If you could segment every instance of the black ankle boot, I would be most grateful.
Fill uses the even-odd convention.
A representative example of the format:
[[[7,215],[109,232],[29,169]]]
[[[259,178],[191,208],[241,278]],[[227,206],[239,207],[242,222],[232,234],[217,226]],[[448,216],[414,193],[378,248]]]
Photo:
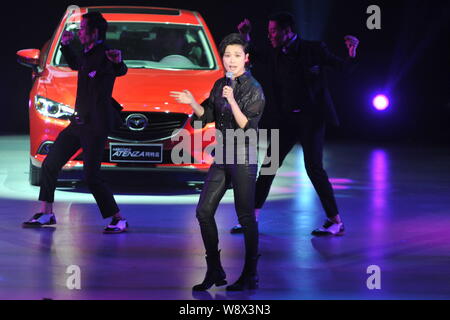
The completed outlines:
[[[222,286],[227,284],[226,275],[221,265],[220,256],[220,250],[215,254],[206,256],[207,267],[207,271],[204,279],[202,283],[194,286],[191,290],[198,291],[205,291],[209,289],[214,285],[218,286]]]
[[[259,278],[257,272],[257,262],[260,256],[260,255],[254,257],[246,258],[244,268],[238,280],[234,283],[226,288],[227,291],[236,291],[251,290],[258,289],[259,285]]]

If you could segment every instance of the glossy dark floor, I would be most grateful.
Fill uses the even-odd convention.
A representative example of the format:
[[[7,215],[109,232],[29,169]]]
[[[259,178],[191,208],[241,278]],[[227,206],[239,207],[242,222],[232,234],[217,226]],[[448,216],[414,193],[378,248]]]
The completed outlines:
[[[222,288],[215,288],[204,294],[193,294],[190,287],[202,280],[205,272],[204,252],[195,215],[195,207],[200,193],[193,187],[167,183],[170,177],[127,175],[127,179],[113,187],[124,215],[128,218],[131,228],[127,234],[105,235],[100,231],[107,222],[102,220],[91,195],[81,186],[63,186],[57,190],[55,210],[58,222],[56,228],[22,229],[21,222],[29,218],[37,209],[38,188],[28,186],[28,137],[0,137],[0,299],[279,299],[286,300],[309,299],[450,299],[450,151],[442,148],[423,148],[399,146],[377,147],[360,144],[329,144],[326,149],[325,164],[333,183],[347,231],[345,237],[327,238],[313,238],[309,232],[323,223],[324,214],[303,168],[301,148],[294,149],[280,170],[270,197],[261,215],[260,232],[261,261],[259,265],[261,288],[255,292],[228,293]],[[239,276],[242,266],[243,240],[241,235],[231,235],[228,231],[236,222],[232,194],[229,190],[217,212],[224,267],[231,282]],[[368,267],[374,265],[380,268],[381,289],[369,290],[367,284],[369,278]],[[73,274],[67,268],[72,265],[80,266],[81,290],[69,290],[67,284]]]

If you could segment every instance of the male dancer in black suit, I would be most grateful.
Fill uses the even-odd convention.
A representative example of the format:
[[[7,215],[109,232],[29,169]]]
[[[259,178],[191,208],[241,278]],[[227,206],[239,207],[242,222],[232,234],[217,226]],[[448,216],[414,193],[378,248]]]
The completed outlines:
[[[278,116],[277,123],[271,127],[278,129],[280,134],[279,156],[280,166],[287,155],[297,142],[301,143],[303,150],[306,171],[319,197],[327,216],[325,224],[311,233],[315,235],[342,235],[344,231],[344,225],[340,216],[332,187],[330,183],[322,162],[325,131],[325,127],[327,123],[338,125],[338,118],[329,91],[326,76],[326,67],[332,67],[342,69],[355,65],[356,50],[360,40],[352,36],[346,36],[345,41],[349,54],[346,59],[342,59],[332,54],[324,43],[319,41],[308,41],[301,39],[299,35],[294,32],[295,26],[293,15],[287,13],[276,13],[269,18],[268,31],[268,37],[274,50],[272,57],[267,57],[266,61],[271,68],[273,102]],[[256,185],[255,208],[257,217],[269,193],[275,174],[265,175],[260,172]],[[238,27],[241,34],[250,42],[251,23],[247,18]],[[241,226],[237,225],[231,229],[232,234],[242,232]],[[262,58],[256,54],[252,55],[257,58]]]
[[[71,69],[78,71],[77,93],[74,114],[71,119],[71,123],[58,136],[42,166],[42,175],[39,199],[42,204],[42,210],[27,221],[23,223],[23,227],[37,227],[56,224],[56,220],[53,210],[54,194],[58,175],[61,169],[80,147],[83,151],[84,171],[84,178],[98,205],[103,218],[113,217],[111,223],[103,229],[105,233],[120,233],[126,230],[128,226],[127,222],[121,215],[112,193],[99,176],[103,151],[109,132],[117,121],[118,112],[113,106],[112,94],[115,78],[127,74],[127,66],[123,63],[120,50],[109,50],[104,43],[106,36],[107,22],[99,12],[90,12],[83,15],[78,36],[84,50],[81,56],[77,56],[69,46],[74,37],[72,33],[67,31],[63,32],[61,51]]]

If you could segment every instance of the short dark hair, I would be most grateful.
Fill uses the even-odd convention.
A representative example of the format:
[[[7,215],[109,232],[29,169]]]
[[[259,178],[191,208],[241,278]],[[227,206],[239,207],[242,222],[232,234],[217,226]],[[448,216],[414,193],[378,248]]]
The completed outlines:
[[[295,28],[295,22],[294,18],[292,14],[287,12],[276,12],[278,13],[271,14],[269,17],[269,21],[273,21],[277,22],[278,26],[283,30],[288,29],[286,28],[290,28],[293,32]]]
[[[87,24],[88,30],[92,33],[96,28],[98,31],[98,40],[105,40],[106,38],[106,32],[108,28],[108,24],[107,22],[100,12],[93,11],[95,12],[88,12],[81,17],[87,20]]]
[[[223,56],[228,45],[240,45],[243,47],[243,51],[247,54],[249,51],[249,45],[242,35],[238,33],[234,33],[227,35],[221,42],[219,46],[219,52],[221,56]]]

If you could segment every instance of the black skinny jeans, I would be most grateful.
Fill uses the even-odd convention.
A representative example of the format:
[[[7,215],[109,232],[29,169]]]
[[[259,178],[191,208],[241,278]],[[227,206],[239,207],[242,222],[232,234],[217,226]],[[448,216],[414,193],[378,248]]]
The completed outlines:
[[[59,173],[62,168],[78,149],[82,148],[84,165],[83,166],[84,179],[95,199],[103,217],[107,218],[112,216],[119,211],[113,195],[109,188],[103,181],[100,176],[101,162],[107,138],[106,134],[102,135],[93,134],[91,130],[87,130],[81,126],[71,124],[59,134],[48,155],[44,161],[42,167],[41,185],[39,199],[41,201],[52,203],[54,202],[54,194]]]
[[[218,251],[218,232],[216,222],[214,216],[219,203],[225,193],[230,182],[232,183],[234,193],[235,207],[239,222],[243,227],[245,243],[246,258],[256,257],[258,253],[258,227],[254,212],[255,185],[257,170],[257,164],[222,164],[224,165],[213,164],[208,173],[200,198],[197,208],[196,215],[200,225],[201,232],[207,255],[212,256],[216,255]]]

